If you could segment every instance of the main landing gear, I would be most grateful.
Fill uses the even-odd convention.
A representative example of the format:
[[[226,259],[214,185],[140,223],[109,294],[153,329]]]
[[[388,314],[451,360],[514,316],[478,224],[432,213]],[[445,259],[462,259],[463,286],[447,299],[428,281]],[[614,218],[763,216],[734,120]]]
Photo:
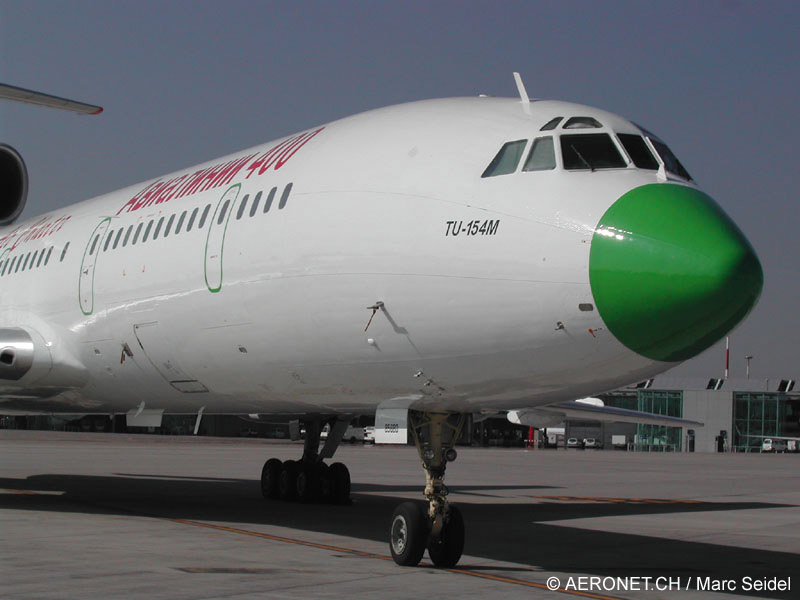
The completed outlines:
[[[392,556],[397,564],[405,566],[416,566],[420,561],[426,548],[432,562],[437,566],[447,568],[455,566],[462,555],[465,537],[464,521],[459,509],[447,501],[448,490],[443,481],[447,462],[455,461],[457,454],[454,445],[460,435],[466,418],[465,414],[444,412],[424,412],[409,410],[409,423],[427,479],[424,495],[428,502],[427,510],[417,502],[404,502],[394,510],[390,532],[390,548]]]
[[[261,479],[262,496],[267,499],[281,499],[286,501],[315,502],[319,501],[335,504],[349,504],[351,486],[349,470],[343,463],[326,464],[323,459],[332,457],[347,428],[349,420],[333,420],[324,448],[319,451],[320,433],[325,422],[321,417],[305,420],[306,434],[302,458],[298,461],[288,460],[283,462],[275,458],[268,459],[262,468]]]

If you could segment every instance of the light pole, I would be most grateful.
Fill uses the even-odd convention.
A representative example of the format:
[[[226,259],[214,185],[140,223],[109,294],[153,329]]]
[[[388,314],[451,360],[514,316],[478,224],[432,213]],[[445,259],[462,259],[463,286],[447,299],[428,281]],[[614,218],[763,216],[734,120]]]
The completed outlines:
[[[749,379],[750,377],[750,362],[753,357],[752,355],[747,355],[745,356],[746,364],[746,378]]]

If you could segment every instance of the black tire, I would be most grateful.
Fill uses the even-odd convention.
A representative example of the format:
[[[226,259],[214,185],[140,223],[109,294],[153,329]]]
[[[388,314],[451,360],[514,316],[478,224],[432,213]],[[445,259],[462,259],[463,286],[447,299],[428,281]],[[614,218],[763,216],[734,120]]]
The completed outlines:
[[[438,539],[431,539],[428,543],[428,550],[429,556],[434,565],[441,568],[452,568],[457,564],[462,554],[465,540],[465,527],[463,517],[458,507],[450,505],[448,518]]]
[[[330,501],[334,504],[346,504],[350,502],[351,481],[349,471],[343,463],[338,462],[331,465],[329,470],[330,486]]]
[[[275,499],[279,497],[279,483],[282,466],[280,460],[275,458],[271,458],[263,465],[261,476],[261,491],[265,499]]]
[[[304,503],[313,502],[318,498],[320,485],[320,471],[316,464],[303,464],[298,468],[296,476],[296,496],[299,501]]]
[[[422,558],[428,538],[428,519],[422,506],[415,502],[405,502],[397,506],[393,514],[390,529],[390,549],[392,557],[397,564],[403,566],[417,566]]]
[[[333,485],[331,475],[330,468],[325,462],[320,462],[318,466],[319,482],[319,494],[318,499],[322,502],[331,502],[332,494],[332,487]]]
[[[296,479],[298,467],[295,461],[288,460],[283,462],[280,475],[279,484],[279,495],[282,500],[291,501],[295,499],[296,495]]]

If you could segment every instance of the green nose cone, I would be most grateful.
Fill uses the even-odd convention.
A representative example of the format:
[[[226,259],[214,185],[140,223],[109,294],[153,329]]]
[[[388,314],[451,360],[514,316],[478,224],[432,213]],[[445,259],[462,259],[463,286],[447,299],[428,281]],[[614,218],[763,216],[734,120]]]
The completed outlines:
[[[650,359],[669,362],[686,360],[708,348],[739,323],[755,305],[763,285],[762,269],[754,250],[736,225],[709,196],[692,188],[671,184],[650,184],[631,190],[616,201],[602,217],[594,233],[590,254],[590,284],[599,313],[613,335],[628,348]]]

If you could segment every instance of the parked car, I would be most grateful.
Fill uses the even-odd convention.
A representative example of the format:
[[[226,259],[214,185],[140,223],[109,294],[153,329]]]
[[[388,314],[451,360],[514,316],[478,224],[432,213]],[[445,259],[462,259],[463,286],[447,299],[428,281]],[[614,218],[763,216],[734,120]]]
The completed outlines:
[[[569,438],[567,441],[567,448],[581,448],[582,446],[581,442],[579,442],[577,438]]]
[[[775,452],[775,453],[787,451],[787,445],[786,441],[782,440],[773,440],[769,438],[765,438],[762,443],[762,452]]]
[[[591,448],[598,449],[602,448],[602,443],[600,439],[594,438],[587,438],[583,440],[583,448]]]

